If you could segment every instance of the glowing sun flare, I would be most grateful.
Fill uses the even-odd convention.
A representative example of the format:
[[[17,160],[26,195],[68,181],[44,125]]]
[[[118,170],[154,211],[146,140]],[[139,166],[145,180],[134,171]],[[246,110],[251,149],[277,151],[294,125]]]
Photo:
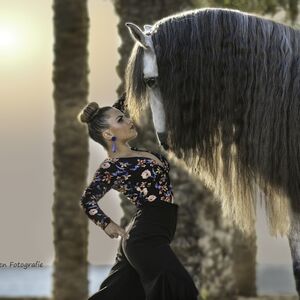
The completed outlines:
[[[0,28],[0,47],[3,48],[9,48],[16,45],[16,44],[18,40],[18,36],[16,32],[12,29],[6,28]]]

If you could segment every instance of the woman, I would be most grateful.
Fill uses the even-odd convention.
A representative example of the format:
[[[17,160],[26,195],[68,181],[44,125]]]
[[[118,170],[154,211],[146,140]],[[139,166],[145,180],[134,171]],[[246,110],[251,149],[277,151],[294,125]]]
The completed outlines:
[[[137,132],[132,121],[124,114],[125,108],[125,93],[121,98],[111,107],[105,107],[99,108],[97,103],[93,102],[87,105],[81,112],[79,116],[80,121],[88,124],[88,130],[91,138],[102,145],[107,151],[108,157],[101,163],[88,187],[84,191],[80,203],[87,216],[97,225],[101,227],[109,237],[114,238],[121,236],[115,262],[107,277],[101,284],[98,292],[91,296],[88,300],[198,300],[198,292],[191,277],[175,255],[170,246],[176,230],[178,204],[173,203],[173,192],[168,174],[170,166],[166,158],[160,153],[128,146],[128,142],[137,136]],[[111,188],[123,193],[137,208],[135,213],[128,226],[127,232],[102,211],[97,203]]]

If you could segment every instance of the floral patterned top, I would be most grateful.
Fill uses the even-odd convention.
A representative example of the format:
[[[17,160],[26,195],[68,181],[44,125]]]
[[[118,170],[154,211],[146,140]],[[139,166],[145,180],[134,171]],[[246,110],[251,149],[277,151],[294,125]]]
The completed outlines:
[[[111,220],[100,208],[97,203],[111,188],[123,194],[138,208],[142,207],[145,202],[153,201],[157,199],[173,203],[173,189],[168,174],[170,167],[168,160],[160,153],[147,150],[141,150],[131,146],[132,150],[148,152],[159,158],[160,162],[151,158],[139,156],[130,157],[106,158],[97,170],[92,180],[81,197],[80,204],[89,218],[97,225],[104,229],[109,224]]]

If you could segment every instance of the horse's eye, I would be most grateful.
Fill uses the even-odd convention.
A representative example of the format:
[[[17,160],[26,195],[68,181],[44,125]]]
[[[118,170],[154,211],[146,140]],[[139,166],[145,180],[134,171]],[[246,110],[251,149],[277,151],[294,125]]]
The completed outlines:
[[[144,78],[145,84],[150,87],[153,87],[157,82],[157,77],[147,77],[149,78]]]

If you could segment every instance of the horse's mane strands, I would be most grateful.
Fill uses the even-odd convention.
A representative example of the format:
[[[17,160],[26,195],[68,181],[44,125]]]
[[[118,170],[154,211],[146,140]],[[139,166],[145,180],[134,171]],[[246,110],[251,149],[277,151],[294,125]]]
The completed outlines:
[[[273,235],[285,235],[289,229],[289,215],[292,210],[300,213],[300,124],[299,120],[300,102],[300,58],[300,32],[292,28],[261,17],[235,10],[210,8],[190,11],[170,16],[155,23],[152,36],[158,64],[159,78],[158,82],[164,103],[167,125],[175,155],[184,160],[187,165],[222,201],[224,213],[229,216],[246,232],[253,231],[257,198],[265,205],[270,230]],[[136,45],[127,68],[126,86],[129,97],[130,112],[138,117],[138,112],[147,100],[147,91],[142,78],[142,48]]]
[[[138,123],[141,116],[142,112],[145,108],[147,104],[147,96],[148,98],[146,86],[143,79],[143,49],[137,42],[133,48],[131,55],[129,59],[125,73],[125,83],[126,93],[128,101],[128,109],[133,120]]]

